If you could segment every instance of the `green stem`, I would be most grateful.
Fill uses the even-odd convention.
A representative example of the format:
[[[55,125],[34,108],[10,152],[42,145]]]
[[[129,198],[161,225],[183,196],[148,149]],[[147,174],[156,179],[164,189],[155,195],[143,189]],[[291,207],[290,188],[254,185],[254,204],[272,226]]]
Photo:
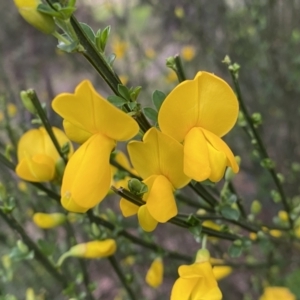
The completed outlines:
[[[109,256],[108,259],[111,265],[118,276],[123,285],[127,292],[130,299],[132,300],[136,300],[136,298],[132,290],[127,281],[125,276],[122,271],[122,270],[115,257],[113,256]]]
[[[219,204],[217,200],[199,183],[196,183],[195,185],[191,183],[189,183],[189,187],[198,195],[212,207]]]
[[[237,199],[236,203],[238,207],[242,217],[245,219],[247,219],[247,214],[242,203],[242,198],[240,198],[237,194],[236,190],[233,184],[231,183],[233,182],[229,182],[228,187],[231,193],[235,194],[237,197]]]
[[[257,145],[260,151],[261,155],[263,159],[270,159],[266,149],[262,140],[258,132],[253,123],[244,101],[242,95],[238,79],[234,71],[230,69],[230,72],[234,85],[238,100],[242,111],[249,127],[256,141],[257,141]],[[290,225],[290,229],[294,227],[293,221],[290,215],[291,210],[287,199],[280,181],[278,178],[274,168],[268,168],[270,174],[273,179],[276,186],[281,197],[284,208],[288,214],[289,221]]]
[[[43,108],[42,107],[35,90],[31,89],[27,91],[27,94],[35,108],[37,113],[41,120],[43,124],[57,151],[66,164],[67,163],[67,159],[62,151],[57,139],[56,138],[53,132],[51,125]]]
[[[178,81],[181,82],[185,81],[186,79],[186,75],[185,75],[181,59],[179,55],[178,54],[174,56],[174,60],[176,68],[175,69],[176,74],[178,78]]]
[[[64,37],[56,31],[52,34],[52,35],[58,39],[58,41],[59,41],[67,45],[71,43],[70,42],[67,38]]]
[[[16,221],[12,215],[9,215],[5,213],[0,209],[0,214],[3,219],[9,227],[17,232],[21,237],[24,242],[28,247],[30,250],[34,251],[34,254],[36,258],[62,287],[65,289],[67,288],[69,284],[67,280],[65,278],[53,265],[44,255],[36,245],[27,234],[24,230],[22,226]]]

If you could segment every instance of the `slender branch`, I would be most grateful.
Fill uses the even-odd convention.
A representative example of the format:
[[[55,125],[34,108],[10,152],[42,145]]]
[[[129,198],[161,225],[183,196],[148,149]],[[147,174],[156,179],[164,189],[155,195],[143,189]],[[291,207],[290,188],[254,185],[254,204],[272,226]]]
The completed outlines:
[[[12,215],[9,215],[5,213],[0,209],[0,214],[3,219],[10,228],[14,230],[19,234],[26,245],[27,245],[30,250],[34,251],[35,256],[38,261],[42,264],[53,277],[63,288],[63,289],[67,288],[69,284],[64,275],[62,275],[41,251],[37,246],[31,239],[24,230],[22,226],[16,221]]]
[[[198,195],[204,200],[212,207],[214,207],[217,203],[218,205],[218,201],[208,192],[206,190],[200,183],[198,183],[194,185],[191,183],[190,182],[188,186]]]
[[[243,99],[238,79],[234,71],[235,70],[230,70],[230,72],[234,85],[238,100],[242,111],[249,127],[257,143],[258,149],[259,149],[263,159],[270,159],[266,149],[262,140],[258,132],[253,123],[250,115]],[[290,214],[291,210],[291,209],[279,178],[278,178],[274,167],[270,167],[272,168],[268,168],[270,174],[273,179],[276,186],[281,197],[284,208],[288,214],[288,215],[290,226],[292,229],[294,227],[293,222],[293,221]]]
[[[64,161],[66,163],[67,163],[67,159],[64,153],[62,152],[61,147],[52,129],[51,125],[45,112],[41,105],[41,104],[35,90],[31,89],[27,91],[27,94],[35,108],[37,113],[41,120],[44,126],[56,149],[60,156]]]
[[[130,299],[132,300],[136,300],[136,298],[132,290],[127,281],[125,276],[122,271],[122,270],[117,261],[115,257],[113,256],[109,256],[108,259],[111,265],[118,276],[123,285],[127,292]]]

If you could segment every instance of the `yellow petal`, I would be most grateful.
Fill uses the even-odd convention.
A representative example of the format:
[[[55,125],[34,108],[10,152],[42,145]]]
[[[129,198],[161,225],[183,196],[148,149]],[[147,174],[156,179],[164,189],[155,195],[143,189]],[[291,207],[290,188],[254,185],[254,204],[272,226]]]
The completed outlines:
[[[154,288],[155,288],[159,287],[162,283],[163,279],[164,266],[163,265],[162,259],[159,257],[157,257],[152,263],[146,275],[146,279],[147,284]]]
[[[63,196],[61,199],[61,204],[67,211],[75,213],[83,213],[87,212],[89,208],[86,208],[82,207],[75,203],[71,197],[67,197],[66,194],[64,198]]]
[[[197,277],[195,278],[187,278],[189,279],[183,278],[178,278],[175,282],[172,289],[171,296],[170,300],[191,300],[190,296],[192,291],[194,288],[194,287],[198,285],[199,280],[202,280]],[[199,300],[197,299],[191,299],[194,300]]]
[[[232,273],[232,268],[228,266],[214,266],[213,269],[213,273],[217,281],[218,281],[228,276],[228,275]]]
[[[181,83],[167,96],[160,109],[158,117],[158,122],[160,127],[163,132],[171,136],[181,142],[192,127],[202,127],[214,133],[218,136],[224,136],[234,125],[238,115],[238,102],[234,93],[227,83],[220,78],[212,74],[205,72],[199,72],[193,80],[187,80]]]
[[[138,212],[138,217],[139,223],[143,230],[149,232],[153,231],[156,227],[158,223],[151,215],[148,210],[146,206],[147,205],[143,205],[139,207]]]
[[[211,171],[209,178],[212,182],[217,182],[221,180],[224,175],[226,167],[227,161],[227,159],[225,153],[217,150],[209,143],[207,143],[207,145],[209,156],[209,160]]]
[[[31,157],[37,154],[44,154],[52,158],[55,163],[60,157],[51,139],[46,131],[42,126],[38,129],[32,129],[23,134],[19,141],[18,146],[18,159],[19,161],[26,157]],[[60,146],[62,146],[69,141],[70,147],[69,157],[73,154],[73,147],[66,135],[59,129],[55,127],[52,127],[53,132]]]
[[[78,244],[72,247],[69,251],[69,252],[72,256],[88,258],[98,258],[107,257],[112,255],[116,252],[117,246],[115,240],[111,239],[105,239],[107,240],[99,241],[93,241],[86,243]]]
[[[74,94],[64,93],[59,95],[53,100],[52,105],[53,109],[66,120],[82,130],[93,134],[100,133],[114,140],[123,141],[127,140],[133,137],[138,133],[139,129],[138,125],[134,119],[105,100],[101,95],[97,93],[92,85],[88,80],[83,80],[77,87]]]
[[[180,188],[186,185],[190,180],[183,172],[183,149],[182,145],[170,137],[165,135],[153,127],[144,135],[143,142],[131,141],[127,147],[131,161],[135,169],[143,179],[150,177],[152,175],[163,175],[170,181],[175,188]]]
[[[20,161],[16,168],[16,174],[22,179],[34,182],[44,182],[53,180],[55,175],[55,164],[52,158],[46,155],[42,154],[37,154],[32,157],[28,156]]]
[[[200,128],[194,127],[188,133],[185,138],[184,143],[184,173],[189,177],[197,181],[201,181],[205,180],[209,177],[211,173],[211,169],[209,159],[209,155],[207,142]]]
[[[169,180],[165,177],[161,175],[156,176],[151,186],[148,186],[149,192],[145,194],[144,198],[146,202],[146,206],[149,212],[154,219],[159,222],[164,223],[173,217],[177,215],[177,207],[173,193],[173,187]],[[146,181],[145,182],[147,185]]]
[[[81,144],[88,140],[92,135],[92,134],[74,125],[66,120],[64,120],[63,123],[63,125],[65,132],[69,139],[80,144]]]
[[[139,206],[138,206],[123,198],[120,201],[120,208],[122,213],[124,217],[128,217],[137,214],[139,209]]]
[[[66,167],[63,179],[61,191],[62,202],[67,203],[70,201],[74,202],[79,206],[83,208],[92,208],[102,200],[107,194],[110,187],[111,179],[111,170],[109,162],[110,154],[115,145],[114,141],[99,134],[94,135],[82,145],[79,148],[70,159]]]
[[[66,221],[66,215],[61,213],[53,213],[49,214],[45,213],[35,213],[33,216],[33,220],[35,224],[39,227],[44,229],[48,229],[56,227],[62,224]]]
[[[239,171],[239,165],[238,165],[234,156],[232,152],[225,142],[220,138],[211,132],[208,131],[202,128],[202,131],[204,135],[207,140],[213,147],[226,155],[227,159],[227,166],[230,166],[235,174],[236,173]]]

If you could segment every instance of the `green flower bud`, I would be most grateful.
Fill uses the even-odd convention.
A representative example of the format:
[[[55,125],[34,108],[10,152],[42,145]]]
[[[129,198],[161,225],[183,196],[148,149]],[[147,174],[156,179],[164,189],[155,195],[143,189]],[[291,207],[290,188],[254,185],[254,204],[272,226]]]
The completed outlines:
[[[254,200],[251,205],[251,213],[255,215],[259,214],[261,211],[262,207],[261,203],[257,200]]]

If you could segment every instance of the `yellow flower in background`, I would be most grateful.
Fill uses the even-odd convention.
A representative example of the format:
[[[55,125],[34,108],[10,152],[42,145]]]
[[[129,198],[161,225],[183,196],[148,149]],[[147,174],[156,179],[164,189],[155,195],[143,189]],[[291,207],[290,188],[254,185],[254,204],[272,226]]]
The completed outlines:
[[[126,75],[119,75],[119,78],[122,84],[125,85],[128,83],[129,79],[130,78]]]
[[[105,239],[107,240],[97,241],[93,241],[85,243],[78,244],[72,247],[71,248],[68,252],[70,256],[87,258],[91,259],[96,258],[100,258],[107,257],[112,255],[116,252],[117,246],[115,240],[111,239]]]
[[[64,223],[67,219],[66,215],[62,213],[53,213],[49,214],[45,213],[35,213],[33,216],[33,220],[35,224],[39,227],[44,229],[48,229],[56,227]]]
[[[177,189],[181,188],[187,184],[190,180],[183,172],[183,149],[182,145],[170,137],[163,134],[153,127],[143,136],[143,142],[133,141],[129,142],[127,147],[131,161],[135,169],[144,180],[143,181],[148,187],[148,192],[143,195],[143,199],[146,203],[139,207],[124,199],[121,199],[120,204],[121,211],[126,218],[137,213],[140,225],[146,231],[153,231],[156,227],[158,222],[165,223],[171,218],[177,215],[177,207],[173,193]]]
[[[53,18],[38,11],[37,10],[38,5],[42,3],[40,0],[14,0],[14,2],[21,16],[30,24],[37,29],[46,34],[52,34],[55,30],[55,24]]]
[[[16,168],[16,172],[19,177],[27,181],[38,182],[50,181],[56,178],[56,165],[61,159],[57,151],[54,146],[52,141],[45,129],[41,127],[38,129],[31,129],[24,134],[19,141],[17,153],[19,162]],[[57,139],[60,146],[62,146],[68,142],[69,142],[70,148],[69,157],[72,155],[73,151],[72,145],[64,133],[59,128],[51,127]]]
[[[171,300],[222,300],[222,294],[219,288],[213,272],[211,264],[207,261],[203,262],[197,262],[191,265],[183,265],[179,267],[178,271],[180,278],[176,280],[175,284],[173,286],[171,294]]]
[[[117,58],[122,59],[124,56],[128,48],[128,43],[124,41],[123,41],[119,38],[115,38],[112,43],[112,51],[116,56]]]
[[[284,287],[265,287],[263,295],[258,299],[261,300],[296,300],[296,296],[295,295],[291,293],[289,289]]]
[[[178,82],[178,78],[176,74],[173,70],[170,70],[167,75],[166,77],[166,81],[170,83],[177,82]]]
[[[158,258],[155,258],[147,272],[146,277],[146,281],[148,285],[154,288],[155,288],[159,287],[162,283],[163,279],[164,268],[162,259],[160,257],[156,257]]]
[[[182,58],[186,61],[191,61],[195,56],[195,47],[191,46],[186,46],[181,49],[181,54]]]
[[[145,54],[147,58],[152,59],[156,56],[156,53],[154,49],[152,48],[146,48],[145,50]]]
[[[198,72],[194,80],[187,80],[181,83],[167,96],[160,109],[158,116],[158,121],[161,131],[177,140],[179,143],[183,142],[184,150],[184,173],[189,177],[197,181],[202,181],[208,179],[214,182],[219,181],[224,175],[225,170],[227,166],[231,167],[235,174],[239,171],[239,167],[230,149],[227,145],[221,138],[232,129],[237,119],[238,113],[238,102],[234,93],[227,83],[215,75],[205,72]]]
[[[63,124],[67,135],[71,140],[82,144],[69,161],[66,167],[63,179],[61,191],[61,202],[64,208],[70,211],[83,213],[98,204],[107,194],[109,190],[111,182],[111,167],[109,161],[111,152],[115,148],[117,141],[125,141],[133,137],[138,133],[139,129],[138,125],[134,119],[111,104],[95,91],[92,85],[89,81],[85,80],[78,85],[74,94],[64,93],[57,96],[52,103],[52,107],[58,114],[64,118]]]

